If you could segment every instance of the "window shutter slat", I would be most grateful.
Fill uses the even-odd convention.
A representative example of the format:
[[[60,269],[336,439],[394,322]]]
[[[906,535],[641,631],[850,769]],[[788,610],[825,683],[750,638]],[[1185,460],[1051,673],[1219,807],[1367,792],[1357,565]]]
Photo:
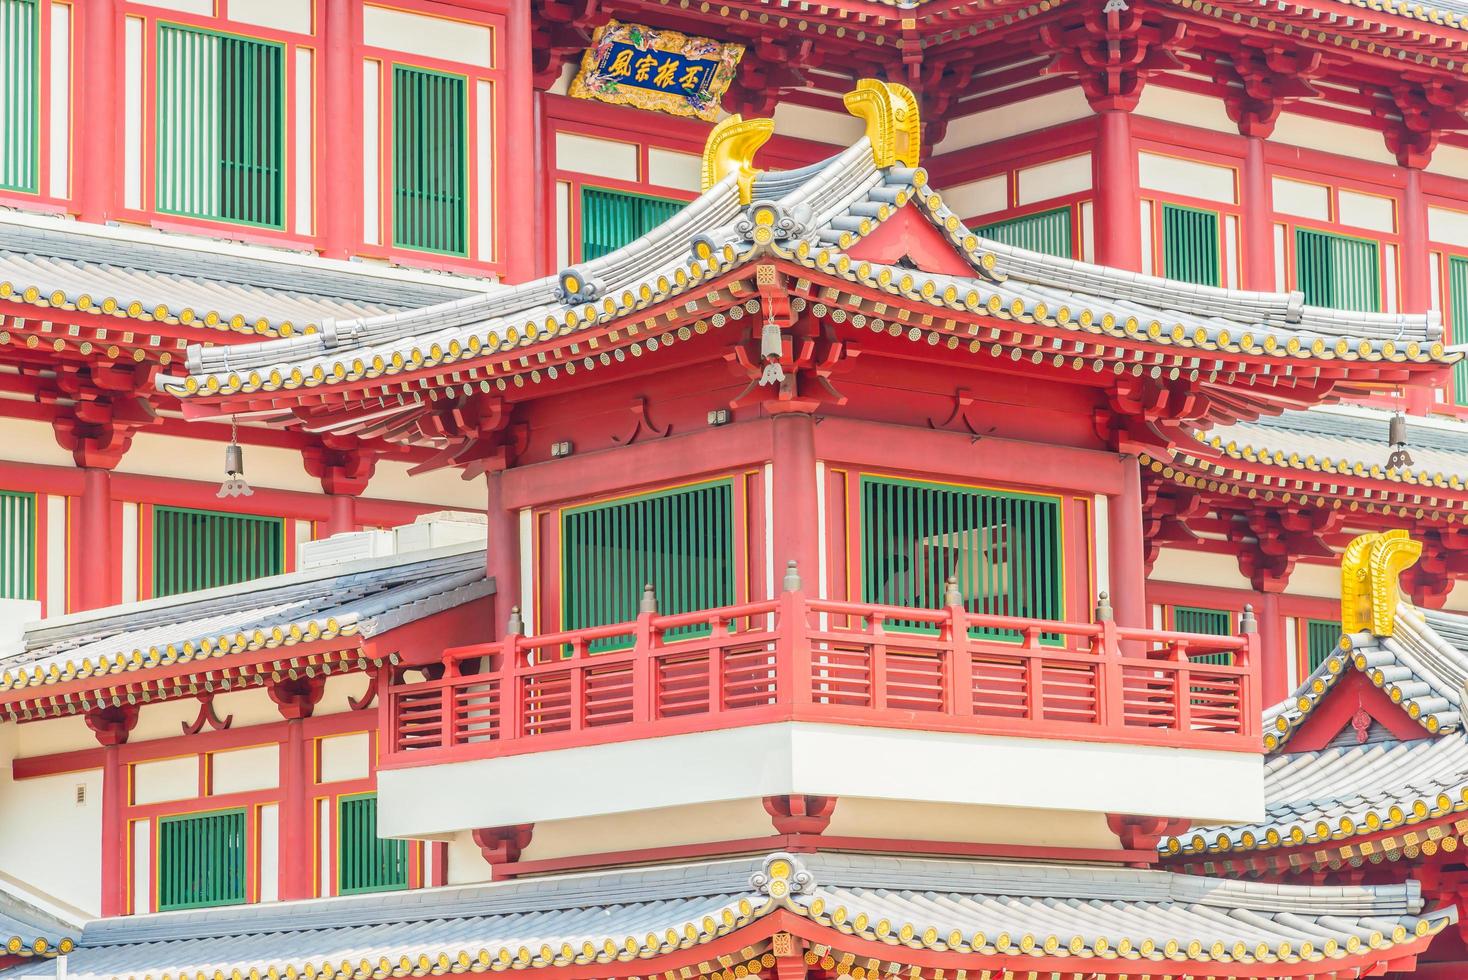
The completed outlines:
[[[1170,279],[1211,286],[1220,286],[1219,237],[1219,215],[1214,212],[1164,203],[1162,207],[1163,243],[1163,274]]]
[[[153,592],[159,597],[246,581],[284,572],[284,519],[156,506],[153,510]]]
[[[37,0],[0,0],[0,117],[5,121],[4,138],[0,140],[0,189],[34,193],[39,191],[39,5]]]
[[[241,809],[215,813],[159,818],[159,845],[158,906],[160,911],[240,904],[246,902],[246,811]]]
[[[1046,254],[1068,258],[1073,257],[1072,231],[1072,215],[1069,206],[1014,218],[979,226],[974,231],[979,235],[997,242]]]
[[[345,894],[405,889],[408,885],[408,845],[406,841],[379,838],[377,834],[377,798],[375,794],[339,798],[338,804],[338,892]]]

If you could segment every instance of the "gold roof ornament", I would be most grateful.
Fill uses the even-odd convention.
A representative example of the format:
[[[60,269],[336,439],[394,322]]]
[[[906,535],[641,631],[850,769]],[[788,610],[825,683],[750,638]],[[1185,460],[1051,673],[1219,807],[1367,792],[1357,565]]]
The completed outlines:
[[[919,165],[921,144],[921,123],[917,98],[910,89],[899,83],[861,79],[855,89],[844,96],[843,101],[848,112],[866,122],[866,134],[872,146],[876,167],[885,168],[900,164],[914,168]]]
[[[1384,532],[1361,535],[1352,540],[1342,556],[1341,575],[1341,615],[1343,632],[1350,633],[1368,631],[1379,638],[1393,634],[1397,607],[1401,597],[1398,579],[1401,572],[1414,564],[1421,555],[1422,545],[1411,538],[1406,530],[1394,529]]]
[[[738,183],[741,204],[752,204],[753,184],[759,173],[751,164],[758,149],[773,135],[774,121],[767,118],[743,119],[738,113],[719,122],[709,133],[702,158],[701,191],[705,193],[731,173],[738,173]]]

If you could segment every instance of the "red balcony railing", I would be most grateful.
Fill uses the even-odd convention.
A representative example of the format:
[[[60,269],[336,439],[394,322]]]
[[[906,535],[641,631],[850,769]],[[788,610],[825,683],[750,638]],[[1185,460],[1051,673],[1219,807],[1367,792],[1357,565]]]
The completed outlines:
[[[388,733],[384,767],[472,759],[784,721],[797,721],[1257,752],[1260,748],[1257,636],[1221,637],[1117,626],[1104,616],[1096,623],[1072,623],[970,613],[959,604],[928,610],[809,598],[797,587],[772,600],[675,615],[656,615],[650,602],[633,622],[527,637],[512,633],[501,641],[446,651],[440,678],[391,685],[384,706]],[[619,648],[593,651],[620,638]]]

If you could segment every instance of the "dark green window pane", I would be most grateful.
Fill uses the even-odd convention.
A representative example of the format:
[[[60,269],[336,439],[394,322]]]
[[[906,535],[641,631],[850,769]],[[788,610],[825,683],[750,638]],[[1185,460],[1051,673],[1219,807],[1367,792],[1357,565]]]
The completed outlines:
[[[280,44],[161,23],[158,35],[156,184],[157,208],[172,213],[272,227],[284,226],[284,47]]]
[[[153,511],[153,594],[158,597],[227,585],[282,573],[284,569],[284,519],[156,506]]]
[[[240,904],[246,902],[246,812],[240,809],[205,814],[160,818],[158,828],[158,906],[160,911]]]
[[[934,609],[943,607],[946,580],[953,575],[969,612],[1053,620],[1062,619],[1064,579],[1060,507],[1058,498],[865,476],[861,482],[861,547],[862,601],[879,604]],[[976,630],[975,635],[1012,637],[1014,631]]]
[[[594,259],[609,253],[648,233],[671,218],[685,206],[685,202],[583,186],[581,194],[581,252],[583,261]]]
[[[562,625],[566,630],[635,620],[644,584],[654,585],[660,614],[670,614],[718,608],[734,603],[735,573],[733,490],[731,481],[720,481],[564,511],[561,524],[562,562]],[[600,641],[593,650],[627,645],[631,637]],[[696,633],[698,626],[669,631],[669,638]]]
[[[1334,620],[1321,620],[1311,619],[1306,621],[1307,672],[1312,672],[1328,659],[1338,646],[1342,632],[1342,622]]]
[[[375,794],[340,798],[338,805],[338,891],[344,894],[405,889],[408,884],[408,842],[403,840],[383,839],[377,836],[377,798]]]
[[[1162,207],[1163,272],[1166,278],[1204,285],[1220,286],[1219,215],[1214,212],[1164,203]]]
[[[1452,257],[1449,261],[1449,284],[1450,314],[1453,345],[1468,344],[1468,258]],[[1468,406],[1468,358],[1455,363],[1453,388],[1455,405]]]
[[[0,188],[33,193],[39,191],[39,0],[0,0],[0,118],[3,122],[0,139]]]
[[[5,491],[0,491],[0,599],[14,599],[31,600],[36,598],[36,531],[37,499],[35,494]]]
[[[978,235],[1005,244],[1047,254],[1068,258],[1073,257],[1072,236],[1072,213],[1070,207],[1065,207],[983,225],[975,229]]]
[[[1193,607],[1174,606],[1172,610],[1172,627],[1173,631],[1220,636],[1232,636],[1232,616],[1227,610]],[[1232,653],[1220,653],[1193,657],[1192,661],[1197,663],[1226,665],[1232,663]]]
[[[1295,229],[1297,287],[1304,295],[1306,304],[1357,311],[1373,312],[1380,310],[1380,269],[1379,248],[1376,242],[1305,229]]]
[[[393,79],[393,221],[395,245],[460,256],[467,252],[466,103],[466,81],[465,77],[395,65]]]

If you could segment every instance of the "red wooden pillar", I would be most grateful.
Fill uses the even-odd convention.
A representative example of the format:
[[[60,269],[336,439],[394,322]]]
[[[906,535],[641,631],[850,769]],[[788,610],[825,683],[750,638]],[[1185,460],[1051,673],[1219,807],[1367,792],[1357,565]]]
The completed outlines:
[[[1247,135],[1245,139],[1246,147],[1242,177],[1242,237],[1243,241],[1242,272],[1243,287],[1248,290],[1271,291],[1276,289],[1272,205],[1272,188],[1264,160],[1264,137],[1257,135]]]
[[[1102,108],[1097,113],[1097,144],[1092,158],[1093,176],[1095,258],[1100,264],[1141,272],[1140,207],[1137,185],[1136,156],[1131,136],[1130,111],[1122,108]]]
[[[100,223],[112,216],[117,198],[119,144],[123,131],[120,121],[123,115],[118,106],[121,95],[118,73],[118,54],[122,49],[119,27],[120,17],[116,0],[89,0],[76,6],[81,18],[78,93],[80,121],[75,130],[93,134],[94,138],[87,140],[86,151],[75,155],[73,164],[76,169],[76,211],[83,220]]]
[[[1273,705],[1288,695],[1288,651],[1286,622],[1281,612],[1278,591],[1267,591],[1260,592],[1260,607],[1258,619],[1261,665],[1261,702],[1263,706]]]
[[[781,575],[790,560],[796,561],[805,592],[811,596],[820,595],[818,542],[819,522],[813,416],[800,412],[783,412],[773,417],[772,485],[773,521],[771,546],[777,575]],[[775,581],[775,590],[780,591],[780,581]]]
[[[520,551],[518,515],[504,502],[503,469],[486,473],[486,518],[487,526],[486,575],[495,582],[496,614],[493,636],[502,639],[511,608],[520,605]]]
[[[341,493],[328,495],[328,517],[321,527],[318,537],[325,538],[336,534],[358,530],[355,514],[355,496]]]
[[[288,901],[315,897],[314,880],[314,822],[312,813],[314,768],[310,742],[304,735],[304,719],[311,716],[324,691],[324,677],[302,677],[278,681],[266,689],[287,723],[287,737],[281,748],[280,767],[281,802],[279,816],[279,899]]]
[[[1427,160],[1414,161],[1406,166],[1406,181],[1404,190],[1401,223],[1402,243],[1400,262],[1401,288],[1401,311],[1405,313],[1424,313],[1432,306],[1428,243],[1428,210],[1421,186],[1422,168]],[[1418,416],[1430,413],[1434,400],[1432,390],[1427,386],[1416,385],[1406,388],[1407,411]]]
[[[1123,485],[1120,493],[1110,498],[1108,506],[1108,532],[1110,597],[1116,624],[1130,627],[1144,627],[1149,626],[1145,588],[1145,573],[1140,464],[1135,455],[1122,456]]]
[[[104,607],[117,602],[117,570],[113,563],[112,506],[109,469],[97,466],[82,466],[82,493],[76,502],[74,536],[70,545],[70,568],[72,580],[70,612]]]
[[[506,175],[505,189],[507,193],[495,219],[507,230],[504,241],[507,278],[514,283],[534,278],[536,266],[536,214],[538,209],[536,189],[537,171],[535,165],[535,98],[532,79],[530,4],[525,2],[510,3],[507,21],[505,61],[507,68],[506,139],[496,164]]]
[[[354,63],[355,12],[361,6],[354,0],[325,0],[322,45],[323,43],[324,116],[320,130],[324,137],[314,185],[318,188],[321,254],[342,259],[355,253],[363,237],[360,225],[363,198],[362,121],[360,107],[360,79]]]
[[[125,744],[138,719],[137,705],[92,709],[83,717],[103,748],[101,823],[100,913],[103,917],[121,915],[126,911],[128,884],[128,868],[124,859],[129,849],[125,811],[129,801],[127,771],[120,754],[120,746]],[[146,912],[151,910],[139,909],[134,912]]]

